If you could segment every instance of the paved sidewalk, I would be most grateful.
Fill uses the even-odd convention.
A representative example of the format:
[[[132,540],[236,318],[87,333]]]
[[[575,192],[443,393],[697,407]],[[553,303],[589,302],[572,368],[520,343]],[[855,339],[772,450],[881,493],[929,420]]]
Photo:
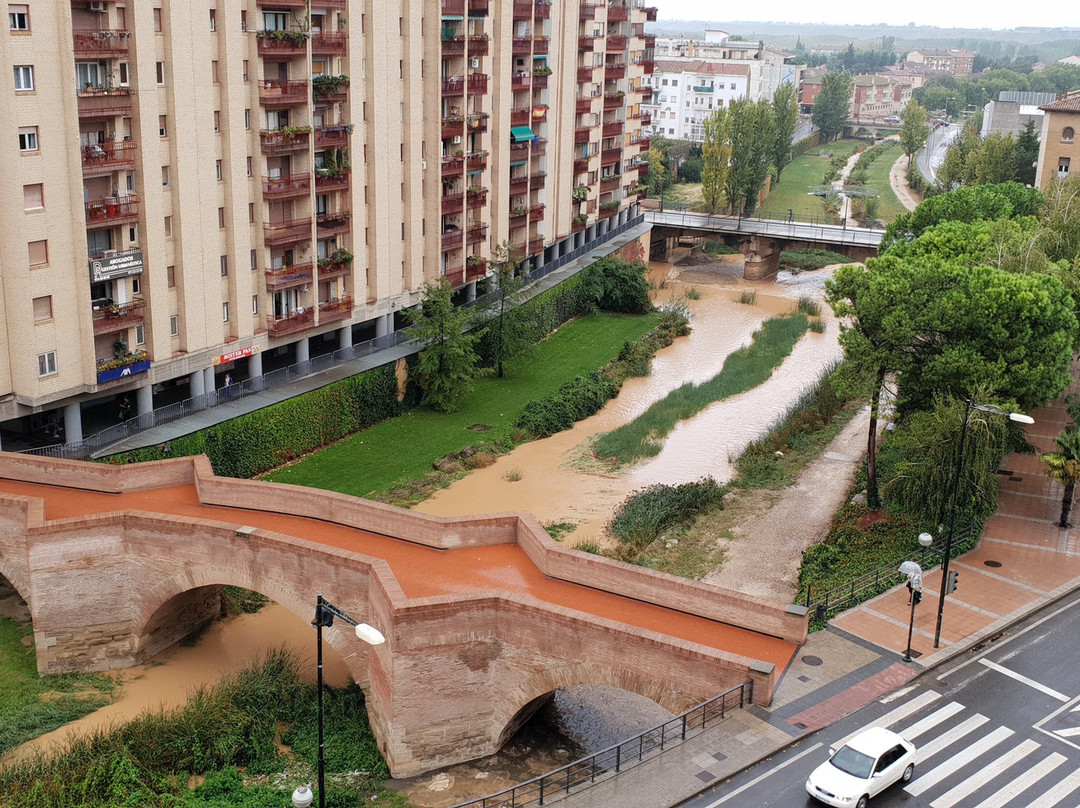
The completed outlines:
[[[988,521],[978,548],[952,561],[951,568],[960,572],[958,590],[946,600],[940,649],[933,648],[941,570],[933,570],[925,577],[923,603],[917,608],[913,649],[918,655],[914,663],[902,663],[910,615],[907,589],[901,585],[833,619],[828,629],[812,634],[782,677],[772,705],[736,711],[724,721],[683,744],[591,788],[565,798],[560,804],[574,808],[668,808],[797,741],[800,737],[832,723],[905,684],[925,670],[1008,633],[1010,626],[1080,588],[1080,527],[1058,528],[1063,488],[1046,476],[1038,455],[1014,454],[1008,459],[1000,481],[999,512]],[[1037,422],[1027,429],[1028,440],[1041,452],[1053,449],[1053,440],[1069,422],[1063,399],[1032,413]],[[1080,391],[1075,382],[1069,392]]]

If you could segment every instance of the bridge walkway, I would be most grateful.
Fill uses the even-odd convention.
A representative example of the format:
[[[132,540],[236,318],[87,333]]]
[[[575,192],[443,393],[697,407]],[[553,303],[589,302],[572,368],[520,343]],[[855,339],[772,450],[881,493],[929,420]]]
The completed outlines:
[[[818,243],[874,247],[879,246],[885,231],[881,229],[863,228],[817,222],[790,221],[756,218],[715,215],[685,211],[653,211],[645,211],[645,221],[652,225],[748,235],[759,235],[791,241],[804,241]]]

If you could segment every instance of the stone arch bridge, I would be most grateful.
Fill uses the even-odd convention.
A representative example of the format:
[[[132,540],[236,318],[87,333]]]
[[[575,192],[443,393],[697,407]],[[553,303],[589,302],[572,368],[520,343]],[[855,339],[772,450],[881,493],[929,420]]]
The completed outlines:
[[[493,753],[541,702],[557,688],[598,682],[635,691],[677,712],[750,678],[756,701],[769,703],[778,677],[808,632],[804,611],[559,547],[528,514],[516,513],[453,519],[434,517],[343,495],[296,486],[215,477],[205,456],[118,466],[0,453],[0,572],[25,599],[31,612],[39,673],[102,670],[139,664],[217,616],[221,586],[232,584],[263,593],[310,621],[318,592],[356,619],[373,624],[388,637],[384,646],[369,648],[337,624],[324,632],[367,695],[370,723],[394,776],[402,777]]]

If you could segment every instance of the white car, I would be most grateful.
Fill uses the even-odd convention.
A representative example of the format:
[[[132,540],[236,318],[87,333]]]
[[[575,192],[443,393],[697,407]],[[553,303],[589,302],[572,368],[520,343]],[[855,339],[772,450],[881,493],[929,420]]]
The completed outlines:
[[[805,784],[807,794],[819,801],[835,808],[865,808],[871,798],[898,781],[906,784],[912,778],[917,757],[917,749],[900,735],[884,728],[873,727],[858,734],[839,749],[830,749],[830,758],[811,773]]]

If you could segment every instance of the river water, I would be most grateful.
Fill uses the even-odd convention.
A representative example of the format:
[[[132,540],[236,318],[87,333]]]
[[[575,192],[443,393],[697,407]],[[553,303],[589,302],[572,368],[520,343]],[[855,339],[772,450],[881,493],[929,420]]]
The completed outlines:
[[[543,523],[570,522],[577,527],[565,542],[604,541],[603,526],[615,507],[632,491],[654,483],[680,483],[710,475],[722,482],[732,475],[731,458],[766,429],[840,354],[835,320],[826,315],[826,334],[807,333],[769,380],[758,388],[716,403],[676,427],[657,456],[616,473],[590,458],[590,439],[629,421],[684,382],[702,383],[719,372],[727,355],[747,343],[766,318],[792,310],[801,295],[821,300],[826,272],[780,275],[776,281],[747,283],[741,279],[741,256],[692,267],[653,262],[650,275],[660,286],[654,297],[658,305],[696,288],[700,298],[686,301],[692,310],[692,334],[656,355],[650,376],[628,380],[617,398],[597,414],[548,439],[523,444],[488,468],[476,470],[418,506],[416,510],[443,515],[529,510]],[[670,715],[655,703],[631,693],[593,684],[562,691],[495,756],[394,784],[419,806],[443,806],[505,788],[664,722]],[[132,718],[146,709],[181,704],[192,690],[245,665],[271,647],[288,647],[304,662],[305,676],[315,680],[315,635],[309,623],[273,603],[256,614],[240,615],[211,626],[194,644],[173,646],[148,664],[116,673],[124,685],[115,703],[17,749],[13,754],[56,745],[69,735]],[[347,670],[333,649],[324,645],[326,682],[340,686],[348,682]],[[753,306],[738,302],[743,288],[757,292]]]

